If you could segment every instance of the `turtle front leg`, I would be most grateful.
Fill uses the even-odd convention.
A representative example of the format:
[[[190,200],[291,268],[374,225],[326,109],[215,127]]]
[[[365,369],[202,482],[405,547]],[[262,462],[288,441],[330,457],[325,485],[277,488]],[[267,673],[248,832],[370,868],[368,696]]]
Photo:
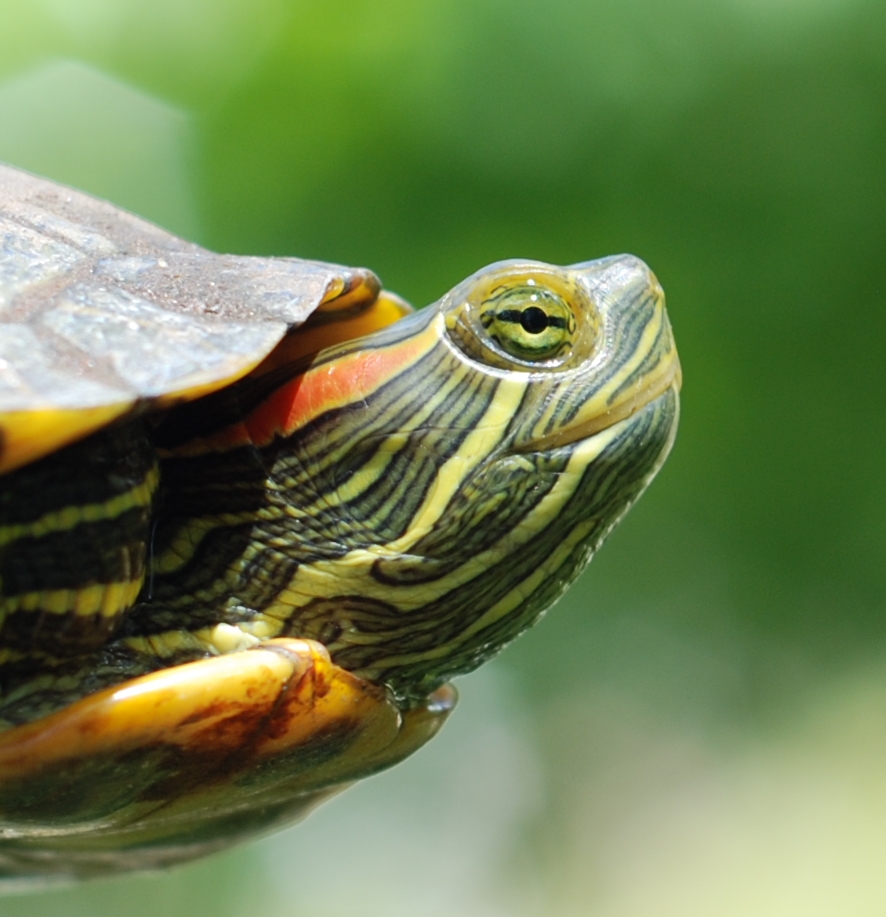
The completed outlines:
[[[284,638],[268,641],[252,649],[192,662],[155,672],[89,696],[49,716],[0,734],[0,875],[89,875],[174,864],[228,845],[247,836],[305,815],[318,802],[360,777],[392,765],[412,753],[437,732],[456,701],[452,688],[439,689],[425,704],[401,713],[386,690],[335,666],[321,643]]]

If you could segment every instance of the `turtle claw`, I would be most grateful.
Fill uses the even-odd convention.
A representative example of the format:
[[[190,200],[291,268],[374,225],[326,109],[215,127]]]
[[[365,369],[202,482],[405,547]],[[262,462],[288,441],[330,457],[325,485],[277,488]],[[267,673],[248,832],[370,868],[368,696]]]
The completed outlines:
[[[401,713],[386,690],[333,665],[324,646],[311,640],[274,639],[251,649],[164,669],[90,696],[50,716],[0,734],[0,873],[12,878],[33,874],[83,876],[171,865],[228,845],[250,835],[296,819],[352,781],[401,761],[436,734],[455,702],[453,688],[439,689],[423,706]]]

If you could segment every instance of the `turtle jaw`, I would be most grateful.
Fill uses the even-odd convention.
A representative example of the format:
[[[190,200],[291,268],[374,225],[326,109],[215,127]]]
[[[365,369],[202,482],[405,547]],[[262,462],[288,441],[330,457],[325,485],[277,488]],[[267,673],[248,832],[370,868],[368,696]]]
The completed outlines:
[[[449,679],[477,668],[535,623],[557,602],[588,564],[597,550],[661,469],[675,440],[680,401],[674,384],[627,417],[588,436],[547,450],[518,453],[503,451],[482,464],[475,475],[471,504],[481,508],[475,530],[455,517],[441,520],[442,526],[457,529],[461,555],[441,575],[449,590],[434,589],[435,543],[416,544],[415,554],[391,557],[374,565],[392,589],[391,600],[396,601],[399,582],[410,589],[417,569],[430,568],[426,584],[433,589],[425,603],[413,608],[402,607],[395,616],[400,627],[406,615],[420,622],[423,643],[413,637],[406,646],[398,646],[396,637],[373,651],[373,657],[356,672],[365,678],[386,683],[406,708]]]
[[[590,429],[571,428],[561,434],[562,439],[552,443],[543,443],[533,449],[537,455],[549,458],[558,454],[570,454],[572,466],[584,476],[605,476],[607,467],[613,463],[610,457],[615,444],[621,456],[622,476],[640,489],[637,496],[645,489],[659,471],[670,453],[676,438],[680,412],[679,384],[673,383],[641,403],[631,406],[609,422],[595,427],[589,422]],[[636,498],[628,499],[618,518],[625,514]],[[628,452],[636,456],[635,466],[627,457]]]
[[[673,350],[673,359],[667,361],[658,372],[646,379],[640,387],[613,402],[605,412],[587,417],[556,432],[516,448],[516,452],[549,452],[557,448],[588,439],[631,417],[654,401],[670,392],[678,399],[682,384],[682,372],[679,359]]]

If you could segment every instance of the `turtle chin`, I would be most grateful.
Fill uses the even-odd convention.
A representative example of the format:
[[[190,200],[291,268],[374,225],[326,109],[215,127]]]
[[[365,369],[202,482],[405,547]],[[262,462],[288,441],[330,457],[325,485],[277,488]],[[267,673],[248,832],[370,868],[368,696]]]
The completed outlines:
[[[536,621],[548,610],[590,561],[593,553],[658,472],[673,443],[678,417],[678,395],[674,385],[629,416],[593,435],[545,450],[502,453],[486,461],[450,504],[431,534],[414,545],[409,553],[375,562],[372,577],[385,583],[394,602],[400,589],[414,599],[419,589],[427,589],[427,600],[393,615],[402,631],[404,617],[415,623],[407,646],[392,635],[377,645],[385,648],[365,668],[365,674],[388,683],[401,698],[420,697],[448,678],[475,669]]]
[[[626,481],[642,480],[642,492],[666,460],[676,436],[679,414],[679,379],[661,387],[642,403],[631,405],[629,409],[613,411],[610,418],[599,418],[569,427],[517,450],[523,454],[536,454],[550,458],[568,455],[570,472],[583,475],[582,483],[576,487],[576,498],[584,502],[586,478],[596,480],[602,475],[613,474]]]
[[[678,387],[674,384],[623,419],[589,435],[534,452],[522,452],[523,459],[531,458],[538,469],[555,466],[559,469],[544,498],[528,511],[519,526],[521,543],[513,543],[511,563],[523,570],[524,576],[517,590],[523,599],[509,614],[509,623],[503,628],[501,645],[535,622],[563,593],[589,563],[597,549],[654,478],[666,460],[675,439],[679,415]]]

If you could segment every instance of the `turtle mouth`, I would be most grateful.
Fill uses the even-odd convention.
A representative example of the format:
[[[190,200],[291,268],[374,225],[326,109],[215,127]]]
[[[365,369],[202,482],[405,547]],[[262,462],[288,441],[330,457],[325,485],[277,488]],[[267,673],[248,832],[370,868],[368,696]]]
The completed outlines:
[[[546,452],[587,439],[630,417],[670,390],[678,394],[682,384],[682,372],[679,359],[674,351],[672,358],[662,362],[658,371],[650,374],[640,386],[633,389],[609,405],[606,411],[564,428],[550,435],[536,439],[514,450],[518,452]]]

